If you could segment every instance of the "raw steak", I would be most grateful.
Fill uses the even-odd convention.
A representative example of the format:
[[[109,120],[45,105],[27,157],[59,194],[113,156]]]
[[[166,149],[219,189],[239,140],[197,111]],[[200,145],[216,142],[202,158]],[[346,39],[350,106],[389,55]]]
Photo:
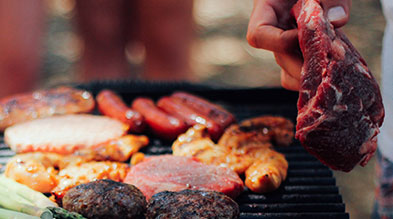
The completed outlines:
[[[233,198],[239,195],[243,190],[243,182],[235,172],[228,168],[203,164],[191,158],[168,155],[161,155],[152,157],[132,167],[125,179],[124,182],[134,185],[141,190],[146,197],[148,199],[156,193],[164,191],[180,191],[185,189],[217,191],[225,194]]]
[[[379,128],[382,124],[384,116],[384,110],[379,87],[362,57],[341,31],[334,28],[325,16],[319,0],[299,0],[292,11],[297,20],[299,42],[304,58],[304,64],[302,69],[298,105],[297,130],[296,137],[309,152],[315,156],[323,163],[336,170],[349,171],[357,164],[366,165],[376,150],[376,136],[379,132]]]

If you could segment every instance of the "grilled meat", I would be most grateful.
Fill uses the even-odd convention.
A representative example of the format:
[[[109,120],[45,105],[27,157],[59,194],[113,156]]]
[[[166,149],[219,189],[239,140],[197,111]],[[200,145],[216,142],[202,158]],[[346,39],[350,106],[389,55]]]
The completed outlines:
[[[11,147],[11,149],[18,153],[38,151],[47,152],[53,152],[63,154],[70,154],[80,149],[91,148],[98,145],[123,136],[127,130],[127,125],[105,116],[83,115],[63,115],[29,121],[24,123],[17,124],[11,127],[7,128],[4,134],[6,144]]]
[[[197,158],[203,163],[229,167],[239,174],[246,173],[246,185],[251,191],[262,193],[273,191],[279,187],[281,182],[285,180],[288,167],[288,163],[282,154],[273,150],[270,140],[283,145],[288,145],[293,140],[288,137],[293,138],[293,124],[289,121],[280,117],[272,117],[260,117],[244,121],[239,125],[232,125],[225,131],[217,145],[211,140],[205,127],[201,126],[195,126],[187,131],[185,134],[179,136],[172,146],[174,156],[184,156]]]
[[[144,130],[146,125],[143,116],[139,112],[135,111],[126,105],[122,99],[117,94],[112,91],[108,90],[103,90],[96,96],[99,111],[104,115],[118,120],[128,125],[131,132],[135,132],[140,133]]]
[[[31,93],[27,93],[11,96],[0,100],[0,131],[2,131],[6,128],[17,123],[23,122],[25,121],[57,115],[79,113],[86,113],[92,111],[95,105],[95,101],[90,93],[86,91],[67,87],[59,87],[53,89],[36,91]]]
[[[154,195],[149,201],[146,216],[147,219],[153,219],[157,218],[164,219],[184,219],[182,218],[192,219],[207,218],[211,219],[215,218],[230,219],[239,218],[240,212],[238,204],[229,197],[221,193],[213,191],[187,190],[182,190],[184,191],[176,192],[165,191]]]
[[[13,179],[18,182],[24,184],[37,191],[47,193],[51,192],[55,193],[56,198],[61,198],[64,194],[65,191],[77,185],[99,179],[107,178],[118,181],[122,181],[124,179],[129,168],[127,164],[123,163],[105,161],[99,162],[93,161],[89,158],[79,156],[67,155],[63,155],[52,153],[47,153],[35,152],[31,153],[19,154],[13,157],[7,164],[5,172],[6,176]]]
[[[237,197],[243,190],[243,182],[235,172],[228,168],[211,165],[207,165],[190,158],[167,155],[148,157],[146,160],[131,167],[124,182],[137,186],[148,199],[155,194],[162,191],[180,191],[185,189],[204,190],[210,190],[222,192],[232,197]]]
[[[63,207],[67,210],[79,213],[88,218],[101,219],[115,218],[130,219],[144,218],[147,203],[145,198],[140,190],[134,186],[127,184],[104,179],[105,180],[97,180],[93,182],[82,184],[71,189],[67,192],[63,199]]]
[[[236,173],[241,174],[245,172],[247,168],[251,165],[255,158],[249,156],[245,156],[241,154],[232,153],[232,150],[230,148],[215,144],[209,136],[208,131],[206,127],[202,125],[196,125],[191,128],[185,133],[179,136],[179,138],[173,143],[172,147],[173,155],[178,156],[192,157],[196,158],[202,162],[206,164],[227,167],[235,171]]]
[[[233,125],[224,131],[225,132],[218,142],[219,145],[224,145],[227,147],[239,148],[243,145],[247,145],[255,143],[259,144],[262,142],[270,142],[279,146],[288,146],[292,143],[294,135],[294,124],[287,119],[281,117],[273,116],[261,116],[256,118],[248,119],[243,121],[238,125]]]

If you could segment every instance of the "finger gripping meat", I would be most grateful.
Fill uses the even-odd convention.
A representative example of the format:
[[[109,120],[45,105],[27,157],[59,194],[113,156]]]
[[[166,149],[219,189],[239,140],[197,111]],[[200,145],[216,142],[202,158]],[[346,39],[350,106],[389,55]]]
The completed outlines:
[[[188,127],[184,120],[169,114],[157,107],[151,99],[141,97],[134,100],[132,104],[132,108],[136,111],[142,114],[146,122],[150,128],[156,135],[168,140],[172,140],[176,138],[180,134],[186,131]]]
[[[368,68],[364,60],[343,33],[331,25],[323,10],[320,0],[299,0],[292,11],[297,20],[299,44],[303,54],[304,62],[301,73],[298,106],[298,113],[296,131],[296,137],[307,151],[314,155],[323,163],[335,170],[350,171],[359,163],[364,167],[377,149],[377,136],[384,117],[384,109],[378,84]]]
[[[20,94],[1,99],[0,102],[0,131],[2,131],[6,128],[17,123],[35,119],[48,117],[53,115],[57,115],[79,113],[86,113],[91,111],[94,109],[95,103],[93,96],[87,91],[66,87],[60,87],[52,89],[35,91],[35,92]]]
[[[139,133],[143,131],[145,127],[145,124],[143,116],[140,113],[133,110],[127,106],[119,96],[115,93],[109,90],[103,90],[96,96],[99,111],[103,114],[107,116],[118,120],[130,126],[130,131]]]
[[[183,119],[190,127],[197,124],[201,124],[207,127],[210,135],[216,141],[222,134],[224,130],[217,122],[204,115],[198,111],[188,106],[181,101],[177,98],[169,97],[162,97],[157,104],[160,108],[167,112],[176,116]]]

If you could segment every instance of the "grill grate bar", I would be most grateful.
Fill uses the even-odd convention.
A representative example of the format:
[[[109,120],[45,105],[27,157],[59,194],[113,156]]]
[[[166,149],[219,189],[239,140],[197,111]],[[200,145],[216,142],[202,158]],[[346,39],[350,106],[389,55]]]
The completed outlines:
[[[293,194],[293,193],[310,194],[327,194],[331,193],[334,194],[338,194],[338,188],[335,186],[319,186],[311,185],[313,186],[307,185],[298,185],[294,186],[283,186],[283,189],[282,189],[284,193]]]
[[[243,203],[341,203],[342,199],[341,195],[337,194],[281,194],[274,193],[270,194],[265,194],[267,195],[259,194],[254,194],[242,195],[236,199],[238,202]]]
[[[350,214],[341,212],[339,213],[326,212],[323,212],[319,213],[241,213],[240,215],[240,219],[314,219],[316,218],[321,219],[349,219],[349,215]]]
[[[294,161],[290,163],[289,164],[289,168],[294,169],[300,169],[317,168],[329,168],[327,167],[318,161]]]
[[[273,204],[243,204],[239,205],[241,212],[247,212],[254,213],[258,212],[271,213],[278,213],[280,212],[285,213],[292,212],[290,213],[301,212],[321,212],[325,211],[330,212],[345,212],[345,204],[341,203],[326,203],[322,204],[318,203],[304,203],[306,204],[300,203],[293,204],[291,203],[275,203]]]
[[[332,173],[330,169],[299,169],[301,170],[288,169],[288,178],[293,177],[332,177],[333,174]]]
[[[282,184],[285,185],[334,185],[336,184],[336,180],[334,178],[330,177],[288,177],[284,183]]]
[[[297,161],[313,161],[318,162],[318,160],[314,157],[309,154],[303,153],[289,153],[285,155],[285,156],[288,161],[288,162]]]

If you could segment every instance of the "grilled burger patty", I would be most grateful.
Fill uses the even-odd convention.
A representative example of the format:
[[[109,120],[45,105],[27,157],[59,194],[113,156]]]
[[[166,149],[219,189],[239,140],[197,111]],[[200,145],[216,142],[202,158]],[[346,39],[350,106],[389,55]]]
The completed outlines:
[[[149,219],[158,218],[162,219],[193,218],[207,218],[211,219],[226,218],[224,219],[238,218],[240,214],[239,207],[237,203],[225,194],[213,191],[189,190],[183,190],[179,192],[174,192],[166,191],[155,194],[149,201],[147,209],[146,218]]]
[[[64,208],[70,211],[77,212],[88,218],[102,219],[115,218],[129,219],[134,218],[144,218],[144,214],[146,210],[146,200],[142,193],[139,189],[132,185],[118,182],[106,179],[102,180],[98,180],[77,186],[69,190],[65,195],[62,202]]]

